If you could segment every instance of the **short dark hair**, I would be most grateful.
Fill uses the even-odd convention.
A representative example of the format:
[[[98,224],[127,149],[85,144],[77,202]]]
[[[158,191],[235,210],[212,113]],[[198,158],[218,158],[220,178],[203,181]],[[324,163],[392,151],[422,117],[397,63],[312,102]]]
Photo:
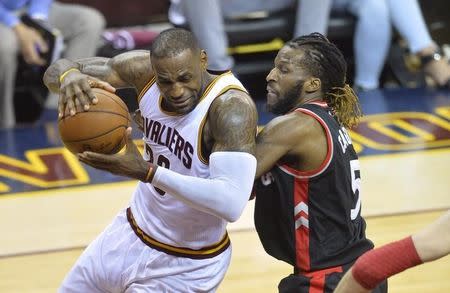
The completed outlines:
[[[335,44],[331,43],[326,37],[319,33],[314,33],[296,38],[286,43],[286,46],[296,49],[302,49],[305,54],[301,60],[301,65],[313,75],[321,80],[322,90],[325,96],[325,101],[333,108],[337,118],[344,126],[350,128],[356,125],[361,114],[358,97],[346,82],[347,65],[344,57],[342,53]]]
[[[191,32],[185,29],[179,28],[172,28],[163,31],[158,35],[152,43],[151,48],[151,57],[163,58],[176,56],[187,49],[189,49],[194,52],[199,50],[199,45],[197,40]]]

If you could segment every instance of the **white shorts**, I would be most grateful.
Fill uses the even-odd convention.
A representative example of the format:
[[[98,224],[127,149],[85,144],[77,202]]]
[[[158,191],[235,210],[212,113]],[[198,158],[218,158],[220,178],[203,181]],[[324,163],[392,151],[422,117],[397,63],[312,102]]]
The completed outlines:
[[[225,275],[231,260],[231,244],[225,251],[214,257],[202,259],[195,259],[171,255],[147,246],[138,238],[128,222],[125,210],[119,213],[114,220],[85,250],[65,278],[58,292],[158,292],[215,292]]]

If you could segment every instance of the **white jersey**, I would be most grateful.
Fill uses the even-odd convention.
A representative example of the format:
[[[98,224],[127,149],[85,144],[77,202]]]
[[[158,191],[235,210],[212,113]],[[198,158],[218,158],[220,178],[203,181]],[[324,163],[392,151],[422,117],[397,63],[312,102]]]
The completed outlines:
[[[146,86],[140,95],[139,105],[144,121],[144,156],[146,160],[184,175],[202,178],[210,177],[208,158],[203,158],[201,149],[202,135],[202,130],[210,107],[215,98],[231,88],[246,91],[240,81],[233,76],[230,71],[217,77],[209,84],[200,100],[199,104],[189,114],[181,115],[164,111],[161,107],[162,97],[154,79]],[[136,224],[144,233],[151,237],[149,242],[160,242],[158,246],[167,245],[195,250],[204,248],[219,243],[226,234],[226,221],[216,216],[195,209],[170,194],[157,189],[150,184],[139,182],[131,202],[130,208]]]

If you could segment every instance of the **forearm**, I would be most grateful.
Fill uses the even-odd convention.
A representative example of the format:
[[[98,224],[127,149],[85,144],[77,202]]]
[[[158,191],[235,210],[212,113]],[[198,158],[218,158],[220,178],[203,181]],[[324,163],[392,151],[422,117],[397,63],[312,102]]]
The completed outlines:
[[[390,243],[373,250],[367,252],[360,257],[358,259],[352,267],[352,274],[354,279],[363,287],[367,289],[373,289],[384,280],[407,269],[420,264],[423,262],[418,254],[411,237],[408,237],[401,240]]]
[[[43,79],[44,83],[51,92],[58,92],[60,87],[60,83],[59,79],[62,74],[68,70],[72,68],[80,69],[80,65],[77,63],[73,61],[66,59],[60,59],[48,67],[44,74],[44,75]]]
[[[338,285],[333,292],[336,293],[369,293],[372,291],[363,287],[357,282],[353,276],[352,269],[350,269],[350,270],[346,272],[342,279],[340,281]]]
[[[447,212],[437,220],[430,225],[425,228],[412,236],[413,241],[418,254],[423,262],[429,262],[444,256],[450,253],[450,211]]]
[[[91,57],[74,61],[66,59],[61,59],[52,64],[46,71],[44,75],[44,82],[47,87],[53,92],[58,92],[60,87],[60,78],[62,74],[73,68],[78,69],[80,72],[99,79],[110,83],[115,85],[123,83],[121,82],[115,82],[114,75],[110,73],[112,72],[109,66],[110,58],[98,57]]]
[[[337,293],[363,293],[368,292],[385,279],[398,273],[404,270],[425,262],[433,261],[450,253],[450,211],[449,211],[427,227],[412,236],[399,241],[393,242],[373,250],[367,252],[358,259],[353,266],[345,275],[334,292]]]
[[[256,168],[256,159],[251,155],[247,153],[231,152],[216,152],[211,155],[210,160],[210,178],[200,178],[182,175],[163,168],[158,168],[151,183],[155,186],[169,193],[197,209],[214,215],[230,222],[236,221],[241,214],[248,200],[253,184],[253,180]]]

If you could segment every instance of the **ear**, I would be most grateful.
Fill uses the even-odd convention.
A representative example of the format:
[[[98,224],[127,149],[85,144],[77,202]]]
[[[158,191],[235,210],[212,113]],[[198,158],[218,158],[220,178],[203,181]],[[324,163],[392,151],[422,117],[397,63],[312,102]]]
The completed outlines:
[[[200,62],[201,68],[203,71],[207,71],[206,70],[208,66],[208,57],[206,51],[202,50],[200,52]]]
[[[321,81],[320,79],[315,77],[311,77],[306,81],[305,82],[303,87],[306,93],[311,93],[316,92],[321,90]]]

